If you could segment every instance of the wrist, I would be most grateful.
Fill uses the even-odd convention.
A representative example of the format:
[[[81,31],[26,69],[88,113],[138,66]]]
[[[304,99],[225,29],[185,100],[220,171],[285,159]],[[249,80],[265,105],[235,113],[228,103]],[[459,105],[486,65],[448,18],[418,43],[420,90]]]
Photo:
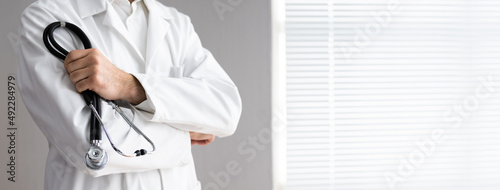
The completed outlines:
[[[139,104],[145,100],[146,100],[146,94],[144,89],[139,81],[131,74],[127,74],[127,80],[126,84],[127,84],[123,90],[124,100],[134,105],[135,105]]]

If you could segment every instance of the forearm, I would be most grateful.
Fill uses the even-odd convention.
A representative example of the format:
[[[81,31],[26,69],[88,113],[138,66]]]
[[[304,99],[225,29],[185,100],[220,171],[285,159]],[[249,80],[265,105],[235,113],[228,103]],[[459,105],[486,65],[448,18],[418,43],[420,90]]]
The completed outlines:
[[[171,78],[166,75],[160,73],[156,74],[134,74],[141,83],[148,95],[148,99],[154,104],[155,111],[151,118],[147,118],[152,121],[165,123],[182,130],[216,135],[220,137],[228,136],[234,133],[241,113],[241,102],[238,90],[228,77],[220,69],[216,62],[211,61],[199,67],[200,70],[195,72],[188,78]],[[221,75],[205,75],[212,74],[212,72],[201,71],[206,67],[219,71],[214,72]]]

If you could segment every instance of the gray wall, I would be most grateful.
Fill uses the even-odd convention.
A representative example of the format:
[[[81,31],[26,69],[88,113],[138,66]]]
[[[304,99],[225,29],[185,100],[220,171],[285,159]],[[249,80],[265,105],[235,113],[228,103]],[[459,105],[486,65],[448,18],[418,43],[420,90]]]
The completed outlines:
[[[191,17],[193,24],[205,47],[211,51],[239,88],[243,103],[243,112],[237,132],[231,137],[216,140],[213,144],[205,147],[195,147],[193,151],[199,179],[204,186],[204,190],[215,189],[208,186],[217,186],[221,189],[238,190],[268,190],[272,189],[271,143],[268,141],[271,121],[271,0],[216,0],[230,6],[222,15],[223,21],[214,7],[214,0],[161,0],[165,5],[174,7]],[[235,171],[235,175],[226,175],[221,172],[226,171],[226,165],[236,164],[240,165],[241,172]],[[218,181],[209,175],[211,171],[221,178],[229,176],[229,184],[224,184],[225,180]],[[228,2],[236,2],[233,6]]]
[[[271,6],[270,0],[158,0],[169,6],[175,7],[182,12],[190,16],[195,27],[205,47],[209,49],[238,86],[242,97],[244,107],[242,116],[236,134],[228,138],[218,139],[209,146],[193,147],[198,177],[204,186],[203,190],[227,189],[232,190],[268,190],[272,188],[271,153],[270,133],[271,117]],[[0,91],[0,101],[4,108],[0,109],[0,129],[1,173],[0,186],[4,189],[32,190],[43,189],[43,173],[47,148],[46,140],[29,117],[17,93],[17,103],[16,172],[16,183],[7,180],[9,174],[5,172],[9,157],[7,150],[9,140],[5,138],[8,132],[6,115],[7,105],[7,76],[16,73],[17,59],[13,46],[17,44],[15,36],[22,10],[35,0],[10,0],[0,2],[0,21],[2,25],[0,32],[1,81],[4,86]]]
[[[43,177],[48,146],[44,137],[31,119],[21,100],[18,89],[15,90],[16,104],[16,117],[14,126],[10,126],[7,119],[8,99],[7,88],[8,76],[15,77],[17,70],[17,56],[15,50],[18,41],[17,32],[21,14],[25,8],[35,0],[0,1],[0,21],[1,25],[0,30],[0,83],[3,84],[0,88],[0,102],[1,107],[0,112],[0,174],[0,189],[27,190],[39,190],[43,189]],[[15,159],[15,182],[8,181],[10,174],[5,171],[10,171],[10,158],[12,155]],[[15,154],[9,154],[8,147],[14,142]],[[7,136],[11,132],[15,132],[15,137],[12,142]],[[17,128],[14,131],[6,129],[10,127]]]

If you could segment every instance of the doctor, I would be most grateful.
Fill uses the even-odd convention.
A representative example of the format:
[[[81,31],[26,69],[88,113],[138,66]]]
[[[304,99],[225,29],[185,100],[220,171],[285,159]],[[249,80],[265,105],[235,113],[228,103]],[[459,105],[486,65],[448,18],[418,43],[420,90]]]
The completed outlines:
[[[22,98],[32,117],[49,142],[49,150],[46,167],[45,190],[86,190],[90,189],[113,190],[195,190],[202,189],[196,177],[190,144],[207,144],[213,141],[214,136],[225,137],[234,133],[241,113],[241,102],[237,88],[208,50],[204,49],[187,16],[154,0],[38,0],[24,11],[21,18],[18,79]],[[88,169],[84,162],[84,156],[89,147],[88,132],[90,110],[79,93],[89,88],[104,98],[119,101],[134,122],[155,143],[157,150],[151,155],[132,158],[124,157],[113,151],[107,140],[103,140],[103,149],[108,152],[109,162],[105,168],[97,171]],[[42,40],[42,34],[45,27],[54,21],[67,21],[79,26],[89,37],[95,49],[71,51],[63,63],[47,51]],[[143,147],[149,148],[149,144],[129,127],[125,121],[106,103],[102,103],[102,119],[115,143],[126,153]],[[56,30],[55,38],[66,49],[81,49],[81,42],[64,30]]]

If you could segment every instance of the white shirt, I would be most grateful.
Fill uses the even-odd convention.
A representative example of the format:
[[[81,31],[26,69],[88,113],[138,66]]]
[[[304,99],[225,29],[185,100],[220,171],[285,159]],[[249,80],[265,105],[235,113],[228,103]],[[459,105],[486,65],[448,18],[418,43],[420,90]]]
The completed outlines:
[[[146,56],[147,46],[148,20],[149,12],[143,0],[135,0],[131,3],[127,0],[112,0],[111,4],[116,14],[122,22],[123,27],[127,30],[123,32],[126,34],[126,38],[123,40],[128,42],[132,47],[142,55],[142,59],[145,60]],[[155,109],[150,100],[150,97],[147,97],[147,99],[136,106],[136,108],[153,113]],[[143,66],[145,64],[142,62],[140,63],[130,63],[133,64],[139,64]]]
[[[128,39],[137,49],[141,54],[144,59],[146,56],[147,37],[148,19],[149,12],[146,6],[142,0],[136,0],[131,3],[127,0],[113,0],[112,4],[115,11],[121,20],[128,33]]]

